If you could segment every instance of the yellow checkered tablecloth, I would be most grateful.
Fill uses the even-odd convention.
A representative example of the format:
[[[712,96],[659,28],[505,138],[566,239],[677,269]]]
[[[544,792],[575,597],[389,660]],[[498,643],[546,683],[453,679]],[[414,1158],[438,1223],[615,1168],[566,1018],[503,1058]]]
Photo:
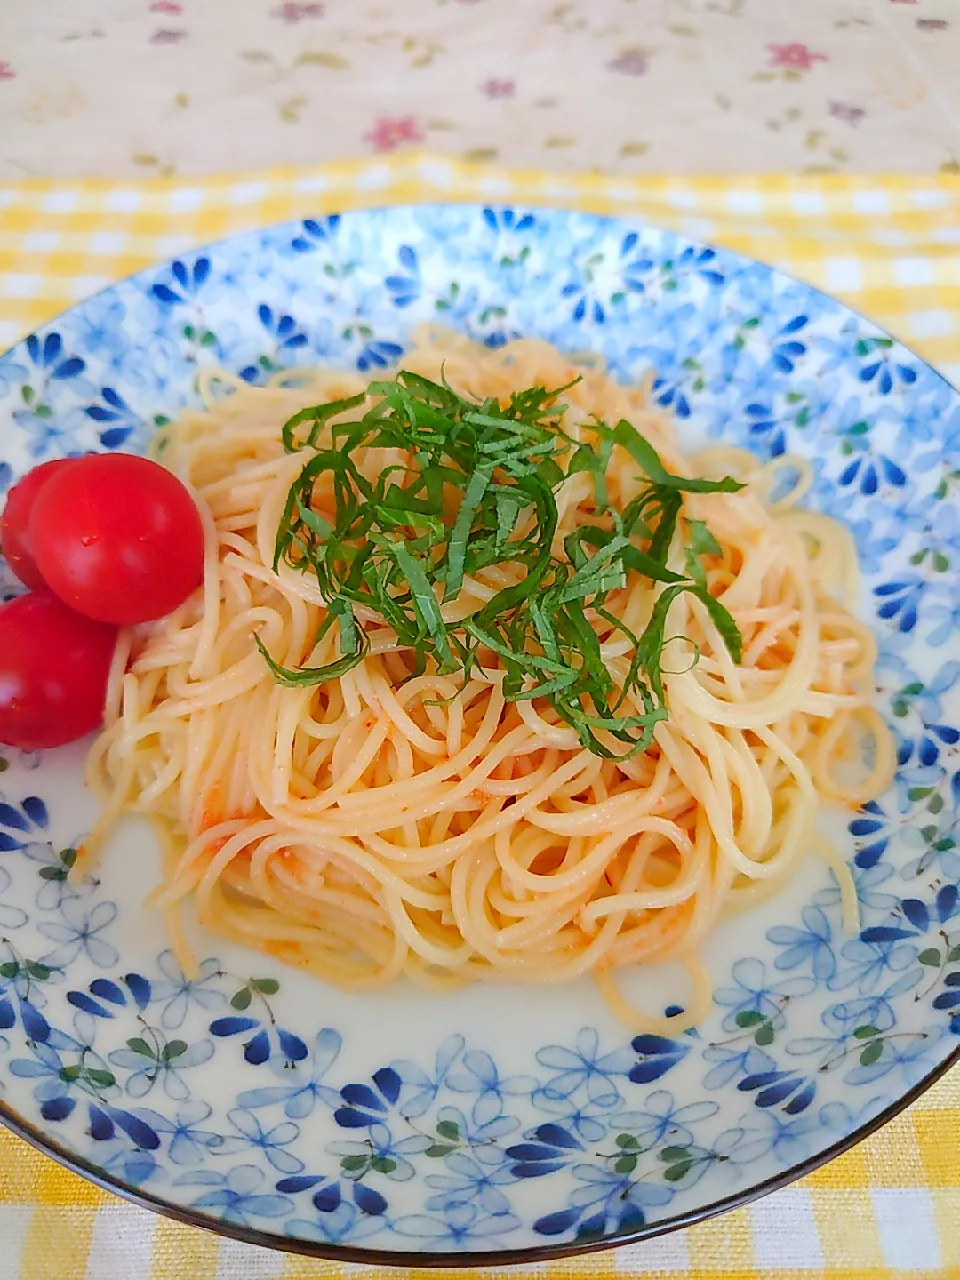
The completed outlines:
[[[651,223],[733,247],[818,285],[878,321],[960,384],[960,177],[793,177],[616,179],[483,169],[410,153],[391,159],[187,182],[33,181],[0,185],[0,350],[84,296],[159,259],[248,228],[321,212],[417,201],[496,201],[569,206],[602,213],[642,215]],[[501,1273],[565,1280],[583,1277],[694,1277],[698,1280],[960,1280],[960,1072],[952,1072],[898,1119],[845,1156],[781,1192],[718,1219],[631,1248]],[[245,1246],[148,1214],[67,1173],[4,1131],[0,1135],[0,1280],[318,1280],[349,1275],[364,1280],[396,1272],[308,1260]]]

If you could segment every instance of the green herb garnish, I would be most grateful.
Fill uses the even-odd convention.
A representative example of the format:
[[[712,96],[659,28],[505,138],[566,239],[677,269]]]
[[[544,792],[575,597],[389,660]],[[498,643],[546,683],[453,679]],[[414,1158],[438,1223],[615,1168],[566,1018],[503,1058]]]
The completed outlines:
[[[537,387],[513,394],[504,406],[493,398],[477,404],[422,376],[402,370],[393,381],[371,383],[365,395],[301,410],[283,428],[284,447],[311,455],[291,487],[277,534],[274,561],[315,575],[329,609],[317,639],[336,623],[341,657],[327,666],[290,669],[279,666],[256,639],[278,682],[292,686],[315,685],[340,676],[364,659],[370,643],[356,608],[380,618],[413,653],[415,675],[432,659],[442,673],[470,674],[483,647],[500,657],[507,700],[545,698],[591,752],[619,759],[649,746],[655,724],[667,716],[661,662],[669,604],[684,591],[702,600],[735,662],[740,660],[741,636],[728,610],[709,594],[700,557],[720,550],[703,522],[686,520],[685,575],[667,567],[686,493],[734,492],[742,487],[734,480],[687,479],[670,473],[651,444],[624,420],[613,429],[598,421],[591,424],[592,443],[574,441],[562,430],[561,392]],[[552,552],[558,521],[556,493],[567,474],[588,472],[595,488],[595,522],[580,525],[564,538],[564,556]],[[631,570],[663,585],[644,631],[638,637],[607,607],[610,594],[624,587]],[[464,617],[455,614],[464,579],[497,565],[521,565],[525,576]],[[619,512],[609,506],[604,473],[615,445],[628,451],[646,480],[638,496]],[[595,625],[598,618],[629,641],[632,653],[627,679],[619,686],[606,667]],[[409,463],[389,467],[374,481],[365,476],[354,458],[358,449],[393,448],[409,453]],[[313,511],[314,488],[321,479],[332,493],[329,519]],[[620,713],[629,694],[639,700],[643,713]],[[374,405],[352,420],[329,423],[368,402]],[[331,447],[319,447],[326,429]]]

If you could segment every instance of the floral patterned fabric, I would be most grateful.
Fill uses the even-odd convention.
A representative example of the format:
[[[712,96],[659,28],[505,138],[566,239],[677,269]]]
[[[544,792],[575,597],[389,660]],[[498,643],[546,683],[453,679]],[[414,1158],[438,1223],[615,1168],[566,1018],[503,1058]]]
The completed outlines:
[[[949,172],[960,164],[960,11],[955,0],[723,0],[408,0],[392,6],[381,0],[80,0],[55,4],[0,3],[0,177],[105,174],[117,176],[235,171],[267,165],[309,163],[420,146],[465,160],[624,174],[646,171]]]

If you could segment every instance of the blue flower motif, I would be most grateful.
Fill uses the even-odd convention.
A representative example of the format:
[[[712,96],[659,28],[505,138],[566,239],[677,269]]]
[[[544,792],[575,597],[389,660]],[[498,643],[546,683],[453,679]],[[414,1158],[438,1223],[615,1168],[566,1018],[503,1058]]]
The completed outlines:
[[[835,402],[837,391],[821,378],[812,378],[797,367],[807,353],[809,342],[806,331],[811,319],[810,296],[774,306],[769,303],[753,302],[743,314],[724,312],[712,325],[718,350],[712,357],[716,364],[715,390],[747,391],[746,405],[738,411],[747,413],[750,443],[777,457],[786,449],[787,433],[820,424]],[[700,322],[694,319],[687,327],[692,328]],[[704,343],[705,354],[711,348]]]
[[[9,931],[14,931],[22,927],[28,920],[27,913],[20,908],[2,900],[13,882],[10,875],[4,868],[0,867],[0,928]]]
[[[31,362],[44,378],[59,381],[74,379],[85,370],[85,362],[80,356],[69,356],[65,354],[60,333],[48,332],[42,340],[38,335],[30,335],[26,341],[26,352]]]
[[[199,294],[210,275],[211,263],[209,256],[200,255],[191,264],[179,259],[173,261],[169,269],[168,280],[158,279],[151,289],[151,294],[157,301],[166,306],[176,306],[191,301]]]
[[[190,1203],[192,1208],[210,1210],[225,1222],[243,1226],[254,1226],[261,1220],[270,1220],[286,1216],[292,1207],[289,1197],[268,1193],[264,1188],[265,1178],[262,1169],[250,1164],[235,1167],[224,1174],[211,1170],[200,1170],[178,1177],[173,1185],[203,1187],[209,1188]]]
[[[934,624],[927,636],[928,643],[932,646],[939,646],[948,642],[957,632],[960,622],[960,598],[951,598],[947,603],[935,602],[931,604],[926,612],[926,620],[930,623]]]
[[[793,373],[799,359],[805,355],[807,349],[805,341],[798,336],[805,330],[809,322],[809,317],[805,314],[799,314],[790,318],[773,336],[771,342],[771,362],[777,373]]]
[[[751,445],[762,450],[772,458],[778,457],[785,453],[787,448],[787,439],[784,424],[780,414],[772,405],[761,401],[751,401],[743,407]],[[796,412],[791,415],[795,421]]]
[[[773,963],[777,969],[788,970],[808,965],[814,977],[819,981],[824,981],[832,977],[836,970],[836,960],[832,945],[832,930],[829,920],[821,908],[817,906],[807,906],[802,910],[801,917],[804,926],[802,930],[789,926],[776,926],[767,932],[767,938],[782,950]]]
[[[870,996],[857,994],[846,1000],[835,1003],[822,1012],[821,1021],[825,1027],[836,1035],[851,1036],[862,1026],[871,1026],[882,1032],[891,1031],[897,1024],[896,999],[917,986],[916,974],[912,971],[897,979],[885,989]]]
[[[266,1063],[276,1051],[284,1063],[295,1064],[305,1059],[309,1053],[307,1047],[300,1037],[271,1021],[269,1028],[257,1017],[238,1014],[230,1014],[211,1021],[209,1028],[211,1034],[218,1038],[228,1038],[236,1036],[250,1036],[243,1043],[243,1058],[249,1064],[258,1066]]]
[[[465,1041],[461,1035],[453,1035],[444,1039],[436,1051],[433,1072],[428,1071],[418,1063],[406,1059],[393,1062],[391,1067],[399,1076],[406,1092],[402,1107],[403,1114],[412,1119],[424,1114],[435,1101],[446,1082],[447,1074],[464,1049]]]
[[[601,325],[607,322],[613,311],[622,307],[628,292],[642,293],[647,287],[649,277],[655,266],[653,259],[636,232],[628,232],[620,242],[618,260],[615,267],[608,266],[606,252],[600,248],[574,262],[573,278],[563,286],[562,296],[573,301],[571,320],[578,325],[585,322]],[[676,288],[673,262],[669,261],[660,269],[669,274],[667,288]]]
[[[340,1092],[322,1082],[340,1053],[341,1037],[337,1032],[326,1027],[318,1033],[309,1057],[302,1064],[292,1067],[295,1075],[292,1083],[278,1086],[266,1086],[243,1092],[238,1097],[238,1103],[241,1107],[253,1110],[282,1104],[285,1116],[293,1120],[301,1120],[312,1114],[318,1101],[333,1109],[341,1102]],[[277,1070],[287,1077],[291,1076],[291,1068],[285,1064]]]
[[[368,1215],[347,1201],[342,1201],[335,1209],[311,1219],[291,1218],[284,1223],[284,1230],[288,1237],[297,1241],[309,1241],[335,1246],[348,1243],[352,1245],[384,1230],[388,1224],[381,1215]]]
[[[426,1176],[425,1184],[439,1193],[425,1200],[425,1208],[429,1211],[449,1212],[462,1205],[476,1204],[485,1214],[502,1215],[510,1210],[510,1201],[500,1188],[513,1183],[515,1176],[509,1166],[501,1162],[498,1167],[479,1161],[474,1154],[456,1152],[444,1161],[444,1173]]]
[[[404,1138],[396,1137],[385,1122],[376,1122],[369,1127],[363,1141],[346,1141],[330,1143],[326,1148],[329,1153],[340,1157],[342,1175],[357,1182],[354,1192],[355,1200],[365,1212],[383,1211],[386,1207],[385,1201],[381,1209],[372,1209],[371,1204],[372,1190],[361,1186],[359,1181],[371,1172],[379,1173],[395,1181],[410,1181],[417,1171],[409,1158],[421,1155],[433,1145],[429,1136],[418,1134]]]
[[[598,1033],[592,1028],[582,1028],[572,1049],[557,1045],[546,1046],[538,1051],[536,1057],[540,1064],[558,1072],[544,1083],[536,1092],[536,1100],[546,1097],[556,1100],[567,1099],[583,1088],[591,1100],[613,1105],[621,1096],[615,1079],[624,1079],[636,1064],[636,1057],[627,1047],[601,1053]]]
[[[765,1109],[756,1108],[741,1119],[739,1126],[721,1135],[714,1147],[729,1159],[741,1165],[748,1165],[770,1155],[781,1168],[788,1168],[801,1163],[807,1158],[819,1126],[817,1114],[808,1110],[797,1116],[791,1116],[771,1108]]]
[[[638,1058],[626,1075],[635,1084],[651,1084],[676,1066],[690,1051],[690,1046],[679,1041],[674,1041],[665,1036],[651,1036],[648,1032],[632,1038],[630,1046]]]
[[[150,1002],[152,992],[150,982],[140,974],[129,973],[122,979],[122,985],[107,977],[98,977],[89,984],[89,993],[75,988],[67,993],[67,1002],[94,1018],[112,1019],[117,1011],[132,1002],[142,1014]],[[96,1029],[91,1029],[91,1039],[96,1035]]]
[[[39,834],[46,831],[49,824],[49,816],[45,803],[41,798],[32,795],[26,797],[19,806],[13,806],[0,798],[0,852],[13,852],[22,850],[28,842],[34,841]]]
[[[131,1097],[142,1098],[159,1083],[165,1094],[172,1099],[182,1101],[190,1097],[190,1087],[181,1072],[209,1061],[214,1052],[213,1044],[205,1039],[189,1045],[182,1041],[171,1041],[154,1047],[142,1037],[133,1037],[139,1047],[113,1051],[108,1056],[110,1064],[130,1073],[125,1080],[125,1090]]]
[[[473,1114],[469,1116],[458,1107],[444,1105],[437,1110],[437,1121],[447,1127],[448,1132],[458,1134],[457,1141],[461,1147],[469,1147],[476,1157],[485,1162],[499,1163],[503,1159],[498,1144],[519,1127],[520,1121],[516,1116],[500,1115],[477,1122]],[[404,1107],[403,1114],[407,1114]]]
[[[934,398],[919,401],[913,406],[910,420],[911,424],[920,421],[926,429],[921,437],[924,441],[936,439],[936,447],[913,458],[911,467],[920,473],[925,473],[936,467],[941,467],[948,471],[960,471],[960,404],[956,403],[952,388],[944,381],[938,389],[940,394]]]
[[[131,346],[131,325],[128,321],[127,308],[118,290],[107,290],[92,296],[72,316],[71,338],[76,349],[93,352],[102,360],[114,362]]]
[[[813,1100],[816,1092],[816,1083],[799,1072],[786,1070],[775,1070],[745,1077],[737,1085],[741,1092],[753,1093],[755,1105],[761,1109],[780,1107],[786,1115],[796,1115],[806,1110]]]
[[[948,1030],[951,1035],[960,1035],[960,970],[953,970],[945,975],[943,982],[943,990],[932,1000],[932,1007],[939,1012],[946,1012],[950,1014]]]
[[[893,340],[878,334],[876,330],[859,316],[849,315],[844,319],[836,336],[825,330],[819,337],[818,348],[824,358],[819,371],[823,375],[841,371],[846,374],[852,370],[863,384],[874,383],[873,390],[887,395],[892,388],[892,382],[885,393],[876,379],[884,365],[886,357],[883,353],[891,351],[895,344]],[[863,376],[863,369],[872,370],[867,377]]]
[[[725,281],[725,273],[719,269],[721,264],[717,251],[710,247],[687,245],[676,258],[678,273],[696,276],[713,286],[722,286]],[[668,264],[663,264],[662,268]]]
[[[288,1120],[269,1128],[264,1128],[257,1117],[252,1112],[236,1107],[226,1117],[235,1130],[235,1135],[224,1137],[217,1154],[226,1156],[242,1152],[261,1152],[272,1167],[280,1172],[288,1175],[300,1173],[305,1167],[302,1161],[286,1149],[299,1137],[299,1127]]]
[[[25,365],[19,363],[15,360],[13,351],[0,355],[0,399],[4,398],[15,388],[26,382],[29,377],[29,372]]]
[[[447,1086],[455,1092],[475,1095],[472,1113],[475,1123],[483,1123],[497,1118],[502,1114],[506,1097],[531,1094],[538,1084],[534,1078],[518,1075],[503,1078],[492,1057],[486,1051],[470,1050],[465,1053],[457,1068],[448,1073]]]
[[[42,957],[43,962],[51,967],[66,968],[78,959],[84,954],[97,969],[109,969],[117,963],[119,957],[115,947],[101,936],[113,923],[118,913],[116,903],[102,900],[88,909],[84,899],[65,899],[61,905],[61,916],[63,923],[43,922],[38,927],[39,933],[57,945]]]
[[[633,1135],[644,1149],[665,1143],[674,1146],[687,1146],[694,1142],[694,1127],[717,1114],[721,1108],[715,1101],[703,1100],[679,1105],[673,1094],[667,1090],[657,1089],[645,1098],[642,1108],[620,1114],[617,1118],[617,1127]]]
[[[215,985],[222,976],[217,960],[206,959],[199,963],[196,978],[188,978],[183,972],[173,952],[167,949],[158,958],[159,967],[167,981],[157,981],[154,986],[154,999],[163,1006],[160,1016],[161,1025],[168,1030],[178,1030],[184,1023],[191,1009],[195,1007],[206,1012],[226,1004],[226,995]]]
[[[193,395],[182,391],[179,396],[171,401],[170,388],[176,384],[189,385],[197,370],[181,342],[182,330],[178,330],[175,339],[165,327],[150,334],[145,341],[118,354],[114,359],[111,382],[115,389],[122,387],[127,404],[163,405],[166,413],[152,413],[152,421],[156,424],[172,416],[177,416],[188,403],[194,403]],[[143,346],[149,347],[150,360],[143,359]],[[140,436],[132,435],[131,440],[140,445]]]
[[[888,981],[891,975],[901,974],[915,964],[915,951],[911,945],[893,938],[874,937],[866,942],[861,938],[850,940],[841,948],[841,957],[847,963],[827,985],[837,989],[854,986],[862,993],[869,994]]]
[[[48,1043],[34,1043],[31,1047],[32,1057],[11,1060],[9,1066],[11,1072],[14,1076],[37,1081],[32,1094],[40,1106],[40,1114],[46,1121],[57,1121],[67,1118],[76,1105],[75,1099],[70,1096],[71,1086],[62,1076],[65,1065],[59,1051]],[[83,1088],[82,1081],[77,1083]]]
[[[96,1099],[106,1110],[96,1107],[100,1134],[111,1138],[118,1125],[126,1132],[140,1133],[138,1120],[128,1112],[111,1106],[103,1100],[109,1096],[116,1096],[116,1080],[104,1059],[89,1046],[81,1044],[51,1028],[43,1040],[27,1039],[32,1057],[11,1060],[10,1068],[12,1075],[36,1081],[33,1094],[44,1119],[54,1122],[66,1120],[77,1106],[77,1094]],[[144,1148],[152,1148],[159,1144],[149,1136],[152,1132],[147,1125],[140,1135]],[[76,1061],[65,1061],[64,1053],[68,1053]]]
[[[557,1123],[570,1130],[587,1142],[599,1142],[607,1132],[607,1128],[624,1104],[621,1095],[617,1092],[601,1094],[598,1098],[586,1097],[578,1090],[566,1095],[556,1095],[549,1085],[544,1085],[534,1093],[533,1100],[538,1109],[554,1117]]]
[[[520,1219],[512,1213],[488,1214],[477,1204],[455,1204],[445,1211],[442,1217],[423,1214],[401,1216],[392,1222],[393,1230],[402,1236],[430,1243],[433,1248],[448,1250],[467,1250],[479,1244],[489,1249],[498,1237],[506,1237],[521,1226]]]
[[[508,207],[493,208],[485,207],[482,211],[482,218],[487,227],[497,233],[511,232],[522,233],[530,230],[536,226],[535,216],[531,212],[521,211]]]
[[[340,215],[336,214],[317,219],[308,219],[303,221],[301,231],[292,239],[292,249],[298,253],[305,253],[313,251],[320,245],[330,245],[337,238],[340,228],[341,219]]]
[[[813,979],[797,978],[772,983],[768,978],[764,963],[757,957],[745,957],[735,962],[731,971],[736,986],[720,988],[713,994],[716,1003],[731,1010],[724,1019],[724,1027],[731,1031],[737,1027],[736,1018],[737,1013],[750,1011],[761,1014],[775,1026],[783,1024],[783,1009],[790,999],[807,993],[813,988]]]
[[[885,992],[871,997],[859,996],[830,1005],[821,1014],[821,1021],[825,1027],[833,1032],[836,1039],[845,1042],[858,1026],[871,1025],[884,1032],[892,1029],[897,1021],[895,1010],[890,1001],[890,993]]]
[[[98,1153],[98,1160],[105,1172],[125,1183],[139,1187],[152,1179],[155,1181],[162,1180],[164,1172],[155,1155],[150,1151],[130,1147],[129,1143],[119,1140],[113,1144],[114,1148],[112,1152]]]
[[[864,362],[859,371],[859,379],[865,383],[873,383],[881,396],[888,396],[897,386],[910,387],[916,382],[918,374],[912,358],[889,339],[884,337],[862,339],[858,346],[858,353],[864,357]]]
[[[381,1123],[398,1101],[402,1084],[401,1078],[392,1067],[383,1067],[373,1073],[371,1085],[359,1083],[345,1085],[340,1091],[343,1104],[334,1111],[334,1119],[342,1128],[366,1128]]]
[[[99,440],[104,449],[113,450],[129,443],[132,438],[139,442],[144,441],[148,431],[147,425],[120,394],[112,387],[106,386],[101,389],[99,403],[88,405],[83,412],[99,426]]]
[[[399,308],[407,308],[419,298],[421,288],[419,263],[416,252],[408,245],[403,244],[398,247],[397,258],[403,272],[390,275],[385,278],[384,284],[395,306]]]
[[[847,1134],[855,1132],[876,1117],[883,1108],[885,1101],[883,1097],[876,1095],[853,1107],[842,1101],[831,1102],[820,1107],[819,1118],[822,1126],[836,1134]]]
[[[671,374],[663,374],[655,378],[651,387],[651,395],[661,407],[672,410],[676,417],[681,420],[690,418],[692,412],[691,403],[687,395],[687,385],[691,380],[678,370]]]
[[[178,1165],[187,1166],[199,1164],[205,1159],[207,1152],[216,1152],[223,1146],[224,1136],[212,1129],[202,1127],[213,1115],[212,1107],[200,1100],[187,1100],[169,1117],[152,1110],[144,1112],[145,1117],[156,1132],[167,1139],[167,1150],[172,1161]]]
[[[795,1057],[815,1057],[817,1071],[825,1072],[836,1066],[840,1066],[850,1049],[851,1026],[844,1021],[839,1027],[834,1027],[832,1035],[799,1037],[789,1041],[786,1047],[788,1053]],[[820,1017],[829,1027],[825,1013]]]
[[[887,948],[902,940],[930,935],[944,937],[944,927],[951,919],[960,914],[960,891],[955,883],[941,885],[932,904],[916,898],[905,898],[899,901],[885,924],[864,927],[859,936],[862,942]],[[897,968],[908,968],[905,963]]]
[[[868,1065],[857,1065],[845,1075],[845,1082],[854,1087],[862,1087],[895,1073],[904,1089],[910,1089],[928,1073],[936,1059],[935,1051],[939,1035],[933,1029],[897,1037],[893,1035],[884,1038],[882,1054]]]
[[[276,1183],[277,1190],[285,1194],[297,1194],[305,1190],[313,1190],[312,1200],[314,1207],[323,1215],[336,1214],[350,1197],[362,1214],[377,1217],[385,1215],[390,1205],[382,1194],[363,1180],[375,1166],[378,1172],[389,1171],[388,1176],[396,1177],[395,1162],[388,1162],[366,1150],[358,1155],[347,1155],[341,1165],[348,1164],[352,1172],[343,1174],[342,1178],[331,1178],[321,1175],[302,1174],[283,1178]]]
[[[874,587],[873,592],[880,602],[877,607],[878,618],[893,621],[900,632],[909,633],[916,627],[920,603],[927,586],[926,580],[916,573],[903,573],[893,580]]]
[[[864,452],[857,452],[840,473],[838,483],[842,486],[855,485],[863,495],[874,495],[884,482],[896,488],[903,488],[907,482],[906,474],[896,462],[882,455],[869,455]]]
[[[506,1155],[512,1163],[511,1172],[513,1177],[522,1179],[537,1178],[554,1173],[566,1165],[578,1162],[585,1148],[579,1137],[562,1126],[552,1123],[545,1123],[538,1126],[526,1136],[527,1140],[507,1148]]]
[[[704,1079],[704,1086],[711,1091],[721,1089],[727,1086],[733,1081],[745,1076],[773,1069],[775,1065],[774,1059],[753,1043],[745,1043],[741,1042],[729,1045],[710,1045],[703,1053],[704,1060],[714,1064]]]
[[[672,1200],[674,1191],[661,1183],[636,1180],[630,1174],[619,1174],[610,1169],[584,1164],[574,1168],[574,1176],[583,1184],[569,1196],[569,1208],[542,1217],[534,1223],[534,1230],[539,1234],[550,1237],[568,1234],[575,1226],[577,1239],[594,1239],[618,1231],[633,1231],[645,1226],[649,1209],[660,1209]]]
[[[858,844],[857,860],[851,870],[858,901],[863,909],[882,913],[891,910],[899,899],[894,894],[880,892],[881,887],[893,878],[894,873],[891,867],[877,864],[879,855],[875,854],[872,845],[876,839],[879,828],[872,825],[875,819],[871,814],[866,831],[860,827],[861,819],[856,819],[849,825],[855,838],[871,843]],[[839,883],[831,870],[831,885],[814,895],[813,905],[820,908],[840,907],[842,896]],[[863,854],[863,864],[858,860]]]
[[[391,364],[396,362],[403,353],[403,347],[396,343],[391,341],[371,339],[365,342],[356,358],[356,366],[359,371],[365,373],[384,368]]]
[[[247,365],[240,370],[239,376],[249,383],[257,382],[262,375],[274,372],[292,357],[292,353],[306,348],[309,343],[308,335],[298,324],[294,317],[288,313],[278,312],[265,303],[261,303],[256,311],[262,327],[272,339],[272,352],[271,356],[261,355],[256,364]]]
[[[960,516],[955,505],[941,501],[936,507],[929,523],[930,536],[937,550],[945,557],[953,557],[952,564],[956,565],[960,559]],[[938,572],[947,572],[947,569],[941,567]]]

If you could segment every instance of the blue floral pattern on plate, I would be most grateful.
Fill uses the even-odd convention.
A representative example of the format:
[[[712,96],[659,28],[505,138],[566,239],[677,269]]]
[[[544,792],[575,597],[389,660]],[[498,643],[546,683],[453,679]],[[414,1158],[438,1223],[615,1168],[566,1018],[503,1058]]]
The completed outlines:
[[[899,771],[892,790],[838,829],[854,871],[862,917],[857,935],[843,932],[838,885],[813,862],[786,892],[709,941],[707,958],[718,979],[711,1016],[694,1032],[628,1035],[610,1019],[586,983],[561,992],[471,991],[453,1000],[407,992],[348,998],[249,954],[206,941],[199,973],[185,977],[139,897],[154,855],[141,831],[125,832],[95,877],[67,878],[93,807],[80,782],[81,749],[0,755],[0,1088],[7,1115],[114,1183],[271,1243],[335,1253],[544,1251],[636,1235],[742,1195],[821,1157],[936,1073],[960,1045],[960,664],[951,657],[960,614],[960,399],[943,379],[873,325],[826,297],[757,263],[631,222],[539,210],[420,207],[319,218],[269,229],[180,257],[87,300],[0,358],[0,492],[38,459],[91,449],[141,449],[154,427],[197,402],[197,370],[221,364],[255,385],[280,368],[321,361],[374,374],[401,355],[417,322],[442,321],[496,348],[518,335],[539,335],[569,350],[598,350],[621,379],[653,375],[653,396],[687,433],[730,440],[768,458],[796,451],[814,462],[813,506],[845,521],[856,539],[865,573],[864,607],[879,636],[878,701],[899,739]],[[664,985],[638,975],[642,999]]]

